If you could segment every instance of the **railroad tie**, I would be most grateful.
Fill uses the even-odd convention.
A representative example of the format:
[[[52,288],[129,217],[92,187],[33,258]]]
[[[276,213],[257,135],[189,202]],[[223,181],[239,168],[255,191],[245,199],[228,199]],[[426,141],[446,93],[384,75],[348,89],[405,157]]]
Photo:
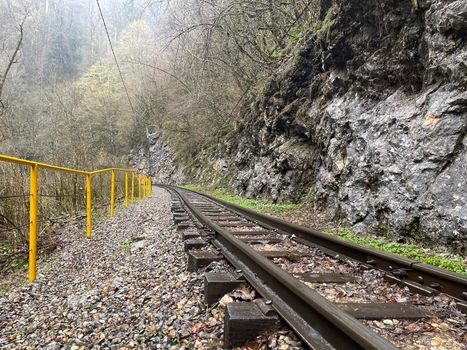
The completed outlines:
[[[189,272],[195,272],[199,269],[206,266],[215,261],[223,260],[223,257],[216,252],[212,251],[196,251],[190,250],[192,251],[188,251],[188,266],[187,268]]]
[[[204,240],[200,238],[191,238],[193,239],[188,239],[184,241],[184,250],[187,251],[191,250],[192,249],[197,249],[205,247],[208,243]]]
[[[242,284],[246,283],[246,280],[239,274],[232,272],[207,272],[204,276],[204,299],[206,304],[210,305],[214,304],[226,294],[232,291],[237,288]]]
[[[314,253],[308,252],[293,251],[277,250],[265,250],[261,251],[258,251],[260,254],[269,259],[278,258],[286,258],[290,260],[296,260],[301,257],[311,256]]]
[[[241,241],[252,245],[259,244],[264,244],[279,243],[283,241],[283,240],[277,238],[271,237],[257,238],[248,237],[244,238],[240,238]]]
[[[257,299],[252,302],[229,303],[226,306],[224,322],[224,347],[231,349],[231,348],[244,345],[248,341],[255,339],[259,335],[264,332],[272,330],[277,330],[280,326],[280,321],[279,317],[272,307],[266,303],[264,299]]]

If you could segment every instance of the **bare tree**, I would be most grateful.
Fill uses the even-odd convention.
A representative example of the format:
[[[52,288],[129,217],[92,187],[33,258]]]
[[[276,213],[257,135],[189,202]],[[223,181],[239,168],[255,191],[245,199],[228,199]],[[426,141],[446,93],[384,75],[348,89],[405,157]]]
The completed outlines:
[[[23,40],[24,33],[23,32],[23,26],[25,19],[24,19],[22,23],[18,26],[20,35],[19,39],[18,39],[16,47],[13,53],[8,62],[8,64],[4,72],[0,78],[0,103],[3,108],[5,106],[4,105],[2,101],[2,97],[3,89],[4,86],[9,73],[13,65],[13,64],[17,63],[17,56],[20,50]]]

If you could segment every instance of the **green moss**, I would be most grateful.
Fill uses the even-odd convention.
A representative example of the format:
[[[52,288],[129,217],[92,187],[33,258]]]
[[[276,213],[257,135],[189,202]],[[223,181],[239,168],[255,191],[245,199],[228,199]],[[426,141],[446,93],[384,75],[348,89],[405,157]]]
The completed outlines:
[[[298,204],[286,203],[273,203],[265,201],[250,199],[235,195],[229,191],[223,188],[208,188],[202,187],[198,185],[189,184],[181,186],[182,187],[191,190],[201,191],[209,194],[225,201],[261,212],[273,213],[279,211],[282,213],[285,211],[291,211],[296,209],[300,206]]]
[[[318,20],[314,23],[313,27],[313,31],[322,39],[329,39],[329,37],[335,22],[338,15],[339,7],[335,2],[328,10],[325,17],[322,21]]]
[[[122,250],[124,255],[130,255],[130,250],[132,242],[132,240],[126,240],[122,242],[121,247]]]
[[[413,244],[401,244],[387,241],[384,239],[379,239],[356,234],[347,229],[340,230],[333,230],[327,231],[327,233],[340,236],[345,239],[365,246],[374,248],[383,251],[396,254],[402,256],[445,269],[462,274],[467,275],[467,266],[463,257],[458,255],[450,257],[448,257],[440,253],[432,253],[429,249],[423,248]]]
[[[467,275],[467,265],[462,256],[458,255],[452,256],[448,256],[438,252],[433,252],[426,248],[422,248],[413,244],[403,244],[391,242],[386,238],[375,238],[356,234],[347,229],[329,230],[326,233],[335,235],[352,242],[379,250],[399,255],[461,274]],[[235,195],[223,188],[205,187],[193,184],[189,184],[181,187],[191,190],[195,190],[207,193],[221,199],[244,207],[253,209],[262,212],[266,212],[272,214],[286,214],[300,208],[304,205],[313,201],[311,190],[302,204],[281,203],[277,204],[264,201],[249,199]],[[383,227],[384,234],[388,235],[388,227]],[[412,233],[419,233],[416,226]]]

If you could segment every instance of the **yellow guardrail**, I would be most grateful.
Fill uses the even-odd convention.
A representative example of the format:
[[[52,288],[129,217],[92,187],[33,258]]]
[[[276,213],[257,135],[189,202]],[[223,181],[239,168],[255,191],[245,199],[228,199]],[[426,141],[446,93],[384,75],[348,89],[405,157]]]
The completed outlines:
[[[138,199],[142,199],[150,194],[152,189],[150,177],[131,169],[119,168],[110,168],[93,171],[86,171],[63,167],[17,158],[0,154],[0,161],[21,165],[30,166],[30,184],[29,199],[30,203],[29,214],[29,281],[36,280],[37,239],[37,219],[38,197],[38,188],[39,168],[84,175],[86,182],[86,214],[87,218],[86,233],[86,238],[91,238],[92,226],[92,176],[99,173],[111,172],[111,187],[110,210],[110,217],[114,216],[115,198],[115,182],[117,172],[123,172],[125,176],[125,207],[129,207],[129,202],[133,203],[135,196],[135,176],[137,181]],[[131,174],[131,195],[130,197],[129,174]]]

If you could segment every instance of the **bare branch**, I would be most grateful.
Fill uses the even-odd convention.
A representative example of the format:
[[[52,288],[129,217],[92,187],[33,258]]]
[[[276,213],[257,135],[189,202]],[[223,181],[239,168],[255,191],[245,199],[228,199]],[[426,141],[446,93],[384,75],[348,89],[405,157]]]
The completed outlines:
[[[122,63],[136,64],[139,65],[145,66],[159,71],[168,75],[173,78],[182,85],[184,86],[187,91],[187,92],[191,94],[192,92],[188,85],[175,75],[169,72],[168,71],[156,66],[142,62],[137,61],[133,61],[129,60],[130,61],[122,61]]]
[[[20,37],[17,43],[17,45],[13,54],[9,61],[9,62],[5,71],[5,72],[1,78],[0,85],[0,102],[2,95],[3,89],[6,79],[13,64],[17,63],[16,58],[17,55],[21,47],[23,39],[23,26],[25,19],[24,19],[22,23],[19,25]]]

